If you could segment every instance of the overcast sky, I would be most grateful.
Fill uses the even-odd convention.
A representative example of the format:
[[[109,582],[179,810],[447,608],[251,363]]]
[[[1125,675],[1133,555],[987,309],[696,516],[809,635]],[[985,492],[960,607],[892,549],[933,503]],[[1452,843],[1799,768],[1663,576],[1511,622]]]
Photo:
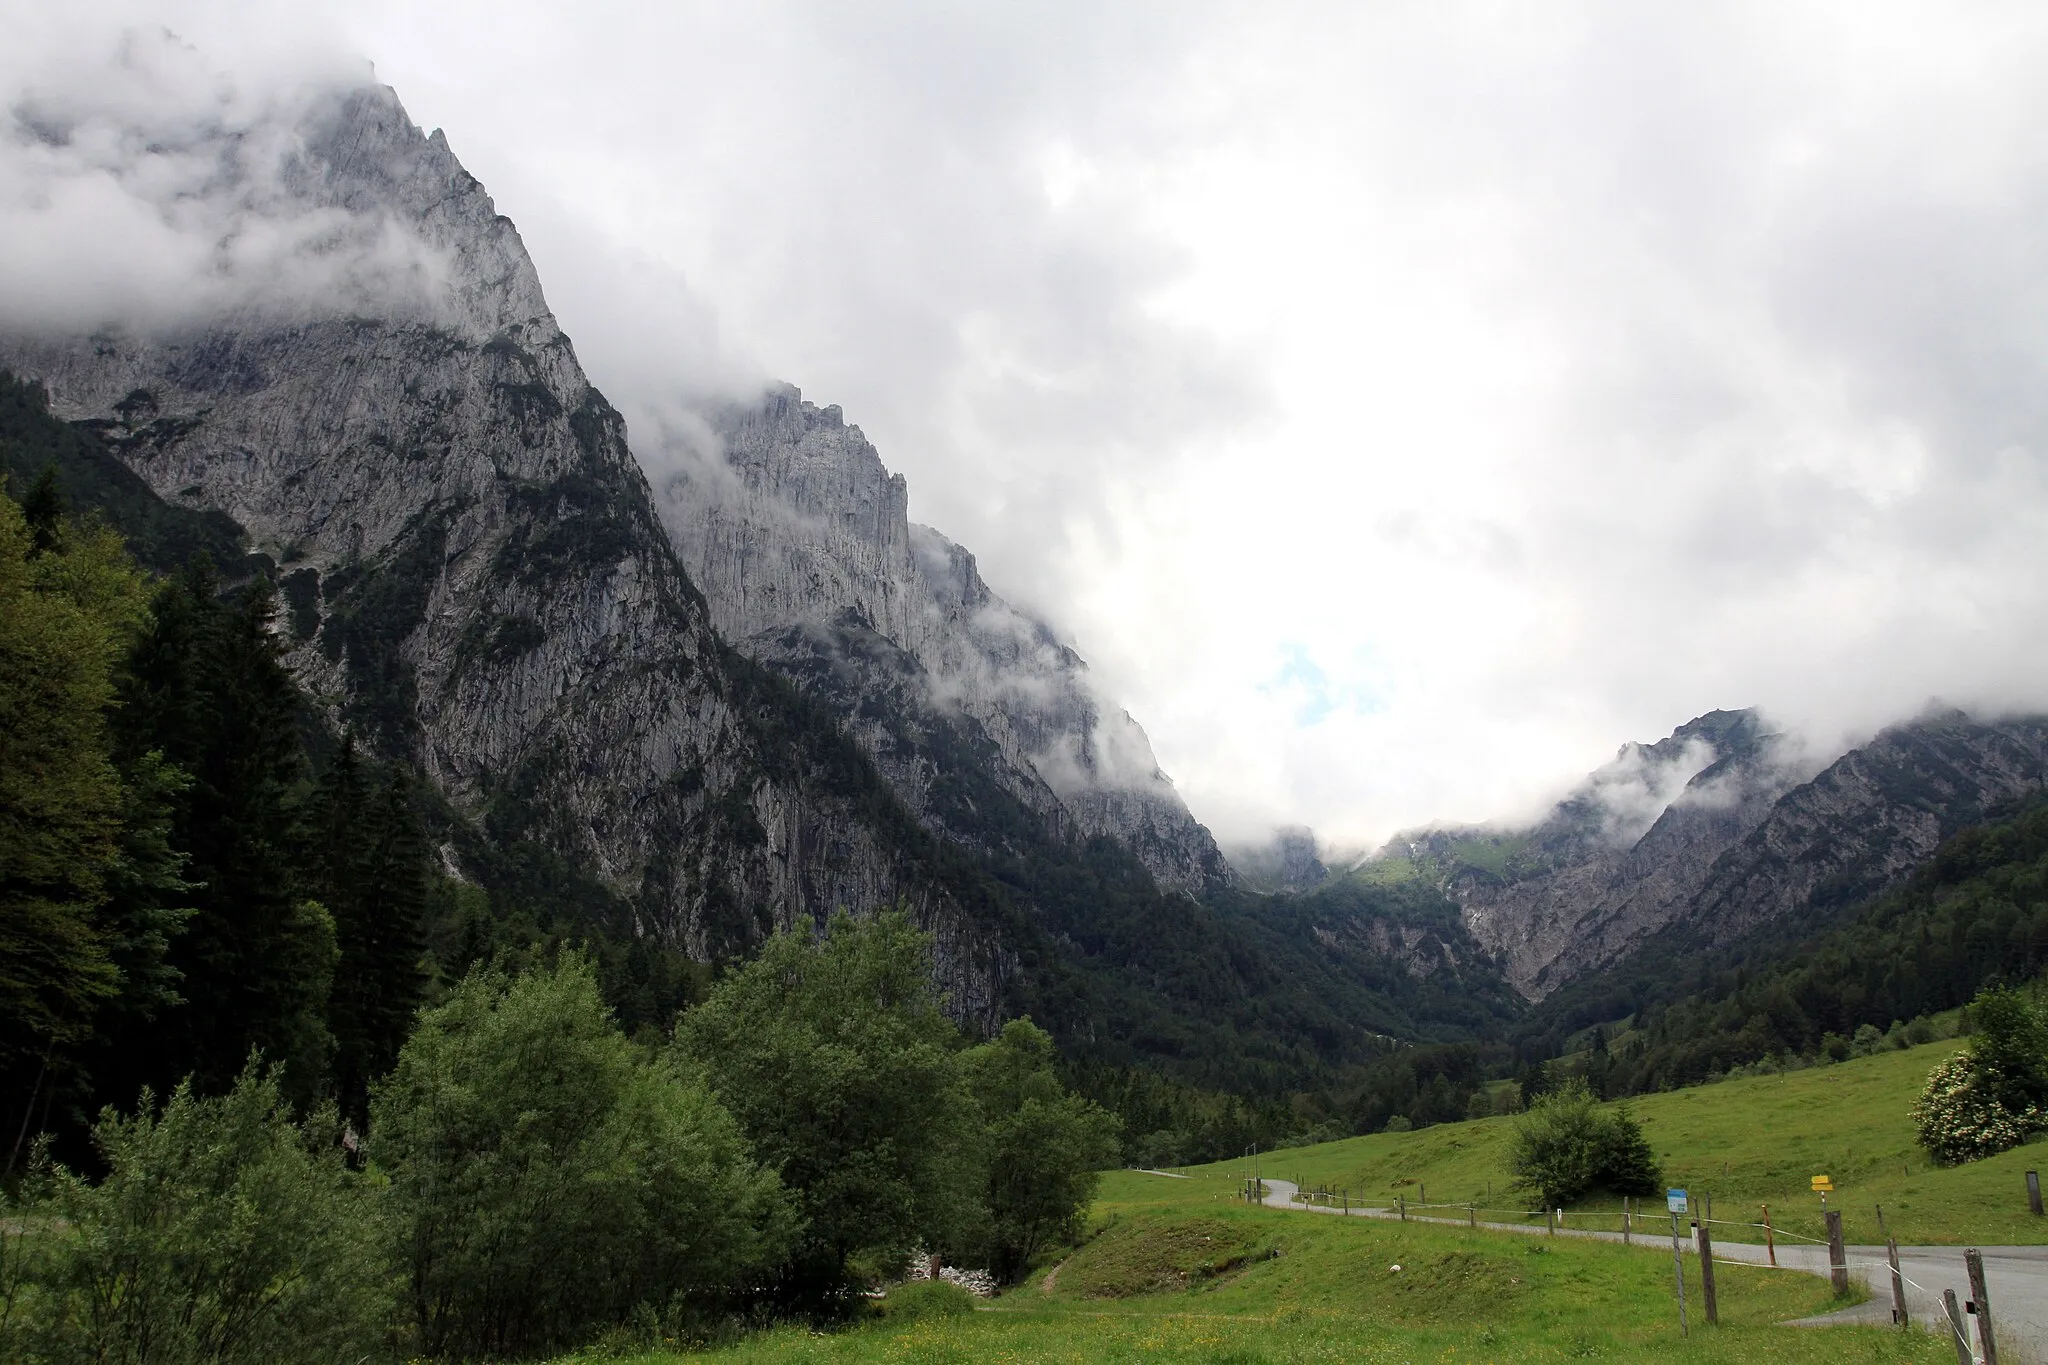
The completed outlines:
[[[407,3],[211,4],[1,4],[17,41],[7,80],[53,80],[50,54],[106,43],[122,23],[162,22],[231,65],[366,57],[517,220],[591,376],[629,411],[772,375],[845,410],[911,484],[912,514],[976,550],[992,586],[1055,623],[1139,718],[1197,814],[1228,840],[1294,821],[1356,846],[1425,820],[1474,820],[1532,809],[1614,752],[1714,707],[1758,704],[1828,747],[1941,699],[1988,708],[2048,705],[2048,270],[2048,10],[2038,5],[1100,4]]]

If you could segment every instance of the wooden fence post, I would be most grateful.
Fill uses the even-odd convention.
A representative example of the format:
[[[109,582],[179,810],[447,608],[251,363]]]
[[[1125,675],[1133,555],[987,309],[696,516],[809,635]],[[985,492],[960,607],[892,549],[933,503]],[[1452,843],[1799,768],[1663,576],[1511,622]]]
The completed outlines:
[[[2030,1170],[2025,1173],[2025,1178],[2028,1196],[2029,1210],[2035,1216],[2043,1216],[2043,1200],[2039,1176],[2036,1171]]]
[[[1718,1319],[1711,1232],[1711,1195],[1703,1195],[1698,1226],[1698,1252],[1701,1264],[1702,1295],[1706,1319],[1709,1325],[1717,1325]]]
[[[1557,1229],[1556,1209],[1546,1206],[1546,1213],[1548,1235],[1554,1236]]]
[[[1472,1230],[1476,1230],[1476,1203],[1468,1203],[1468,1228]]]
[[[1904,1290],[1904,1281],[1899,1262],[1898,1245],[1895,1237],[1888,1237],[1888,1256],[1891,1278],[1895,1321],[1902,1330],[1909,1328],[1909,1315]]]
[[[1625,1245],[1632,1245],[1632,1197],[1624,1196],[1623,1223],[1623,1236]]]
[[[1967,1326],[1953,1289],[1944,1289],[1942,1297],[1952,1343],[1955,1349],[1959,1365],[1976,1365],[1969,1343]]]
[[[1407,1221],[1407,1212],[1404,1193],[1397,1196],[1399,1202],[1400,1218],[1401,1221]]]
[[[1978,1339],[1985,1365],[1998,1365],[1998,1356],[1991,1308],[1981,1254],[1978,1249],[1970,1248],[1965,1251],[1965,1259],[1972,1296],[1976,1309]]]
[[[1841,1215],[1838,1210],[1829,1210],[1824,1214],[1828,1237],[1831,1277],[1834,1292],[1837,1297],[1845,1297],[1849,1292],[1849,1279],[1845,1248],[1843,1242]]]
[[[1760,1206],[1762,1210],[1763,1224],[1766,1233],[1768,1261],[1772,1267],[1776,1267],[1774,1233],[1767,1204]]]

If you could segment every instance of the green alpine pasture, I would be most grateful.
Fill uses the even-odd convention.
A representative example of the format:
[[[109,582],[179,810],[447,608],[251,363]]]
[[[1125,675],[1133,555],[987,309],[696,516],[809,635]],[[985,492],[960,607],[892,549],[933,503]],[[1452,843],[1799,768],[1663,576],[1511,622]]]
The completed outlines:
[[[1829,1203],[1843,1213],[1845,1237],[1852,1243],[1882,1244],[1877,1210],[1902,1244],[2034,1244],[2048,1242],[2048,1221],[2027,1212],[2024,1172],[2048,1165],[2048,1145],[2037,1142],[1961,1167],[1936,1167],[1918,1145],[1908,1113],[1932,1067],[1962,1046],[1948,1041],[1777,1075],[1744,1078],[1637,1098],[1629,1103],[1657,1155],[1667,1184],[1687,1189],[1694,1201],[1711,1194],[1716,1220],[1759,1221],[1765,1204],[1777,1230],[1815,1239],[1825,1236],[1820,1199],[1811,1190],[1812,1176],[1826,1174],[1836,1187]],[[1507,1191],[1502,1168],[1512,1118],[1492,1118],[1403,1133],[1380,1134],[1274,1153],[1260,1160],[1263,1175],[1350,1194],[1353,1203],[1392,1207],[1401,1196],[1414,1203],[1476,1203],[1496,1222],[1517,1221],[1511,1210],[1536,1208],[1531,1197]],[[1226,1194],[1235,1189],[1245,1162],[1189,1168],[1196,1184]],[[1620,1227],[1619,1199],[1603,1199],[1567,1213],[1602,1212],[1602,1217],[1567,1217],[1567,1226]],[[1719,1240],[1763,1240],[1762,1230],[1716,1229]],[[1434,1216],[1460,1217],[1455,1210],[1435,1209]]]

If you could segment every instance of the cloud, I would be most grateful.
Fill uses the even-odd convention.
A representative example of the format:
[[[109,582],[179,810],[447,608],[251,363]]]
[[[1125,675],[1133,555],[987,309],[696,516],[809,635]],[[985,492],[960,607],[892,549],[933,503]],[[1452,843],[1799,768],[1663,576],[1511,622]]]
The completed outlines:
[[[183,326],[251,308],[286,318],[318,313],[432,314],[446,294],[450,262],[389,215],[323,201],[307,147],[345,92],[369,80],[368,64],[332,59],[233,72],[161,27],[139,27],[98,37],[25,70],[19,49],[10,65],[0,142],[0,312],[14,329],[80,333],[111,323],[138,329]]]
[[[697,397],[777,377],[845,410],[911,484],[914,516],[974,549],[993,588],[1049,620],[1141,721],[1196,812],[1227,836],[1301,821],[1350,846],[1420,822],[1534,814],[1615,750],[1717,706],[1761,705],[1825,751],[1941,696],[1982,709],[2048,706],[2048,457],[2041,434],[2048,411],[2048,150],[2041,142],[2048,19],[2035,5],[1736,5],[1674,11],[1605,4],[838,5],[797,0],[753,6],[360,1],[344,7],[171,3],[164,18],[209,53],[262,47],[367,55],[520,222],[566,330],[641,435]],[[1324,678],[1281,677],[1293,649]]]

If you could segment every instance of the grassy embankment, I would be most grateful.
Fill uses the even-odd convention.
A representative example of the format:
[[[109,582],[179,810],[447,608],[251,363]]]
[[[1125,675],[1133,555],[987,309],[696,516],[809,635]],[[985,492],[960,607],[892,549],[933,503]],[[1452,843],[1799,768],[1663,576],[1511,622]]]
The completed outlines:
[[[1214,1202],[1202,1184],[1119,1172],[1105,1180],[1096,1236],[1059,1266],[1049,1288],[1045,1272],[976,1313],[902,1321],[889,1319],[831,1335],[782,1328],[708,1355],[723,1365],[782,1365],[786,1362],[1012,1362],[1016,1365],[1154,1360],[1225,1365],[1326,1361],[1375,1362],[1550,1361],[1592,1357],[1671,1362],[1941,1362],[1953,1354],[1940,1339],[1876,1328],[1794,1329],[1777,1324],[1833,1306],[1825,1281],[1791,1272],[1726,1265],[1719,1272],[1720,1327],[1700,1323],[1696,1265],[1687,1265],[1693,1334],[1679,1337],[1667,1257],[1615,1245],[1313,1215]],[[659,1365],[680,1358],[659,1354],[636,1358],[639,1365]]]
[[[1237,1163],[1191,1169],[1185,1181],[1126,1171],[1106,1175],[1094,1215],[1095,1235],[1061,1265],[969,1316],[882,1321],[831,1336],[783,1329],[712,1354],[730,1365],[778,1365],[784,1361],[1085,1362],[1146,1359],[1192,1362],[1546,1360],[1592,1357],[1682,1361],[1941,1361],[1952,1357],[1943,1341],[1867,1328],[1809,1331],[1777,1325],[1833,1306],[1824,1280],[1724,1263],[1718,1276],[1722,1326],[1701,1328],[1696,1262],[1686,1258],[1694,1336],[1678,1336],[1668,1257],[1615,1245],[1251,1208],[1236,1202]],[[1635,1108],[1674,1182],[1715,1194],[1718,1217],[1768,1201],[1781,1228],[1817,1234],[1821,1220],[1807,1180],[1823,1169],[1836,1180],[1851,1239],[1876,1237],[1875,1204],[1905,1241],[2048,1241],[2048,1231],[2024,1212],[2021,1173],[2043,1153],[2036,1146],[1955,1171],[1932,1168],[1914,1146],[1905,1114],[1927,1070],[1955,1044],[1945,1043],[1787,1075],[1740,1080],[1641,1100]],[[1432,1201],[1501,1196],[1505,1119],[1348,1140],[1271,1155],[1266,1175],[1348,1188],[1376,1203],[1429,1186]]]

